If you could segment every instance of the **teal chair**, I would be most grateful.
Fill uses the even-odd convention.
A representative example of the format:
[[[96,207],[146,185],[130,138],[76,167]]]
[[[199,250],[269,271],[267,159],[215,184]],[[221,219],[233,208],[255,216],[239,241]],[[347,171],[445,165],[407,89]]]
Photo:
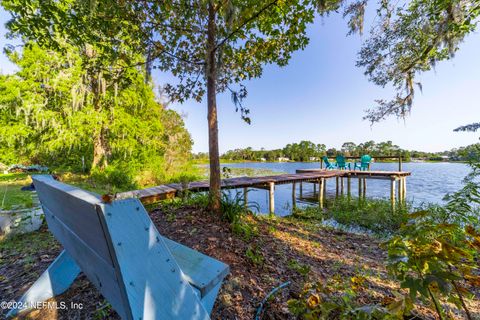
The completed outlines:
[[[325,165],[325,168],[328,169],[335,169],[336,167],[337,166],[333,163],[329,162],[329,160],[327,156],[323,156],[322,159]]]
[[[371,162],[372,159],[371,156],[367,155],[363,155],[360,160],[360,162],[356,162],[354,166],[354,170],[358,169],[357,168],[362,171],[366,171],[369,170],[369,166]]]
[[[345,157],[342,155],[337,155],[336,158],[336,166],[338,169],[345,170],[348,168],[348,170],[351,170],[351,163],[345,161]]]

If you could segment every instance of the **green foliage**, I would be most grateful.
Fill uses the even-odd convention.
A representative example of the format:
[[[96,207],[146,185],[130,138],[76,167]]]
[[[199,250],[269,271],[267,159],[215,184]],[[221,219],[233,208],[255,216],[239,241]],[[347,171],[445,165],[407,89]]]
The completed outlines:
[[[308,276],[311,270],[311,267],[308,265],[300,263],[298,261],[291,259],[293,260],[289,260],[288,264],[288,268],[297,272],[301,275],[306,279]]]
[[[246,219],[243,219],[231,224],[232,232],[237,235],[241,237],[244,241],[249,242],[251,241],[253,237],[257,236],[259,231],[256,225],[250,221]]]
[[[251,203],[246,203],[244,194],[241,192],[235,192],[223,191],[221,199],[221,206],[222,218],[230,223],[233,232],[242,237],[246,241],[251,241],[249,240],[259,232],[253,222],[247,219],[247,215],[251,213],[251,209],[258,209],[258,204],[250,202]]]
[[[0,210],[8,210],[16,208],[28,208],[33,206],[32,192],[22,191],[21,188],[31,183],[31,179],[29,178],[27,174],[21,173],[15,173],[13,174],[0,174]]]
[[[29,256],[33,256],[44,250],[60,247],[58,243],[50,232],[42,228],[41,230],[23,234],[17,234],[0,241],[0,252],[2,252],[2,256],[0,258],[0,264],[3,260],[8,261],[9,257],[17,257],[21,255]]]
[[[345,196],[327,201],[327,210],[325,211],[316,206],[308,206],[301,208],[295,208],[292,212],[292,217],[296,219],[316,221],[321,221],[325,219],[332,219],[343,225],[351,227],[360,227],[371,231],[380,236],[389,236],[397,232],[403,224],[408,221],[408,213],[411,207],[409,204],[403,205],[399,205],[393,210],[390,201],[381,199],[363,199],[349,198]]]
[[[478,144],[473,144],[468,146],[457,148],[459,149],[455,150],[455,155],[457,159],[469,162],[480,162],[480,143],[476,143]]]
[[[479,229],[480,223],[478,218],[480,199],[480,186],[478,182],[478,163],[472,163],[472,173],[465,178],[466,183],[463,189],[445,198],[449,201],[445,207],[433,207],[409,215],[410,221],[401,228],[400,232],[386,243],[388,250],[388,268],[400,283],[402,287],[409,290],[410,299],[414,300],[418,299],[430,302],[435,308],[439,317],[444,320],[449,314],[447,307],[442,304],[442,298],[456,305],[459,309],[463,309],[467,318],[472,319],[464,300],[472,297],[468,286],[477,287],[480,283],[478,260],[480,256],[480,234]]]
[[[365,278],[359,277],[353,277],[348,281],[343,281],[331,280],[326,283],[306,284],[303,290],[298,298],[289,300],[288,305],[290,312],[301,319],[310,320],[319,319],[330,320],[365,319],[363,320],[390,319],[403,319],[403,317],[397,315],[394,310],[378,305],[363,305],[356,301],[357,291],[359,288],[359,282],[363,282]]]
[[[222,192],[221,206],[221,210],[223,218],[227,221],[231,223],[235,223],[239,221],[243,215],[247,214],[247,209],[244,195],[240,192],[235,192],[232,197],[232,193],[227,191]]]
[[[8,163],[40,163],[65,170],[88,172],[95,162],[95,150],[98,146],[97,132],[102,130],[101,145],[105,152],[105,161],[115,166],[118,170],[125,171],[128,167],[129,179],[140,185],[150,185],[173,178],[176,173],[188,167],[188,161],[192,142],[180,116],[174,111],[166,109],[156,101],[151,83],[146,82],[141,68],[124,70],[121,79],[113,81],[105,79],[99,85],[102,89],[100,106],[95,104],[97,97],[91,89],[92,84],[88,82],[88,71],[84,66],[81,51],[70,46],[64,45],[65,52],[59,53],[45,50],[30,42],[20,54],[14,51],[10,52],[9,58],[19,66],[19,71],[13,75],[0,76],[0,161]],[[126,185],[124,181],[115,181],[112,185]],[[113,171],[103,174],[109,176]],[[121,162],[122,168],[118,168]]]
[[[113,309],[111,305],[105,299],[100,306],[94,311],[93,318],[96,320],[100,320],[105,319],[109,317],[113,311]]]
[[[328,205],[326,216],[333,219],[342,224],[349,226],[359,226],[380,234],[390,234],[398,231],[401,225],[408,221],[409,205],[405,206],[399,205],[393,211],[390,201],[381,199],[348,199],[348,197],[340,197]]]
[[[408,288],[410,299],[414,301],[418,299],[431,302],[441,319],[445,318],[446,314],[439,298],[444,298],[453,303],[459,308],[463,308],[468,315],[468,311],[463,299],[472,297],[466,285],[469,281],[471,285],[478,285],[480,281],[476,259],[478,259],[480,239],[478,231],[470,226],[463,228],[458,224],[452,223],[434,223],[427,217],[429,212],[419,212],[410,215],[411,221],[403,227],[399,234],[395,236],[387,242],[388,254],[388,269],[400,283],[402,288]]]
[[[264,159],[266,161],[277,161],[279,157],[286,157],[293,161],[299,161],[306,162],[314,160],[318,161],[321,156],[327,155],[333,157],[339,154],[357,157],[368,154],[374,157],[383,156],[388,156],[397,157],[401,154],[403,161],[409,161],[413,158],[419,159],[440,161],[444,160],[442,156],[446,156],[452,160],[468,161],[479,157],[478,145],[476,144],[448,151],[436,152],[428,152],[413,150],[405,150],[396,145],[392,141],[376,142],[371,140],[357,144],[350,142],[343,143],[340,149],[328,148],[323,144],[316,144],[310,141],[302,141],[298,143],[287,144],[284,148],[280,149],[267,150],[263,148],[259,150],[254,150],[250,147],[230,150],[222,154],[221,158],[230,161],[260,161]],[[194,158],[201,160],[208,159],[208,154],[194,154]],[[383,159],[380,161],[397,161],[393,159]]]
[[[191,205],[195,205],[205,209],[208,208],[210,202],[208,194],[202,193],[190,193],[184,198],[182,202],[185,204]]]
[[[91,178],[97,183],[103,185],[107,189],[108,193],[114,193],[118,191],[133,190],[138,187],[134,181],[134,173],[132,169],[126,165],[119,165],[111,165],[103,170],[93,169],[91,173]]]
[[[321,209],[317,206],[305,206],[307,207],[299,208],[297,207],[292,210],[292,217],[303,220],[321,220],[326,217],[325,216],[325,215],[322,209]]]
[[[261,251],[257,246],[253,245],[250,245],[246,250],[245,254],[248,259],[255,265],[259,266],[263,264],[264,260],[264,259],[263,255]]]

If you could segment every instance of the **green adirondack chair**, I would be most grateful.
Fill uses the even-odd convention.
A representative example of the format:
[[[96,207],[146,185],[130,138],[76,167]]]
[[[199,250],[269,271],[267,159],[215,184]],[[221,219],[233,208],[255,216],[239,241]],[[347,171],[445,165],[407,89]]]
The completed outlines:
[[[329,160],[327,156],[323,156],[322,159],[325,165],[325,168],[328,169],[335,169],[336,167],[337,166],[333,163],[329,162]]]
[[[371,156],[367,155],[363,155],[360,160],[360,162],[356,162],[354,166],[354,170],[358,169],[357,168],[362,171],[366,171],[369,170],[369,166],[371,162]]]
[[[351,169],[351,163],[347,162],[346,161],[344,156],[342,155],[337,155],[336,158],[336,166],[338,169],[345,170],[348,168],[350,171]]]

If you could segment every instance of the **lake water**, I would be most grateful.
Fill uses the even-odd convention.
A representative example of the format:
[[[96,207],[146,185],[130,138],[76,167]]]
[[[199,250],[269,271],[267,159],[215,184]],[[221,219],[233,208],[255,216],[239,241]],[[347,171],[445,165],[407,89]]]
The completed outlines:
[[[403,163],[403,171],[407,171],[411,172],[411,176],[407,178],[407,200],[412,202],[416,205],[423,203],[443,203],[442,198],[448,193],[455,192],[461,188],[463,178],[469,173],[470,169],[468,165],[460,163],[423,163],[412,162],[408,163]],[[251,163],[244,163],[222,164],[222,166],[238,168],[248,168],[269,170],[281,173],[294,173],[298,169],[304,169],[319,168],[319,162],[310,163],[296,162],[281,163],[277,162],[267,162],[257,163],[253,162]],[[290,214],[292,206],[292,202],[291,184],[277,185],[275,191],[275,213],[279,215],[285,215]],[[389,198],[390,192],[390,181],[386,180],[375,180],[371,179],[367,181],[367,197],[376,198]],[[248,201],[257,203],[262,213],[268,212],[268,191],[260,189],[250,189],[248,196]],[[377,170],[398,171],[398,163],[371,163],[371,170]],[[329,179],[326,184],[327,196],[335,196],[335,179]],[[354,196],[358,194],[358,179],[352,179],[351,189]],[[303,183],[303,193],[313,192],[313,184],[309,183]],[[297,206],[309,205],[304,202],[298,201],[298,183],[297,186]],[[345,193],[346,191],[346,180],[345,182]]]

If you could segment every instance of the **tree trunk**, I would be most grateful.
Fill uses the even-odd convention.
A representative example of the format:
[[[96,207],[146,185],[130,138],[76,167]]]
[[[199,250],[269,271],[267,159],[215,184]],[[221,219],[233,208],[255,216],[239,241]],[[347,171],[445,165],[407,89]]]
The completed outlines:
[[[94,133],[93,140],[93,154],[92,169],[97,168],[103,170],[108,164],[108,144],[106,136],[106,130],[103,123],[98,123]],[[95,72],[90,72],[91,90],[92,90],[93,100],[94,109],[96,113],[100,113],[102,111],[101,100],[100,77],[98,73],[94,71]]]
[[[99,167],[98,168],[103,170],[108,164],[107,157],[108,153],[108,149],[106,141],[104,129],[99,127],[97,132],[94,137],[93,148],[94,146],[93,154],[92,169]]]
[[[207,43],[207,63],[206,67],[207,85],[208,122],[209,138],[210,177],[210,200],[211,210],[220,215],[221,178],[220,173],[220,167],[218,141],[218,125],[217,116],[216,93],[216,64],[215,53],[216,37],[215,10],[213,1],[209,1],[208,8],[209,13],[208,18]]]

